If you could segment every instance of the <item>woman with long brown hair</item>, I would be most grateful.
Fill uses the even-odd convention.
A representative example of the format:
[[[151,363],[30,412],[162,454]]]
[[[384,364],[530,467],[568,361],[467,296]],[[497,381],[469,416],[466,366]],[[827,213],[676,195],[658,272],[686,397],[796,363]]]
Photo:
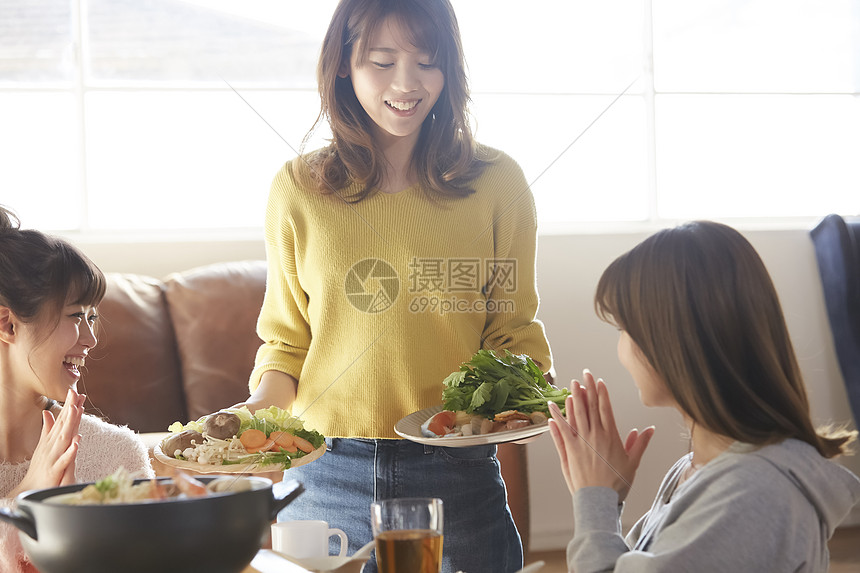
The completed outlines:
[[[860,479],[829,459],[844,453],[857,432],[816,428],[811,420],[807,395],[775,289],[763,262],[748,241],[735,229],[713,222],[694,222],[655,234],[611,263],[599,280],[595,297],[597,315],[619,329],[618,357],[632,377],[644,405],[677,408],[689,429],[691,451],[668,471],[650,511],[636,523],[625,539],[620,530],[620,509],[654,429],[630,432],[624,441],[619,436],[605,384],[586,371],[583,384],[573,381],[565,415],[551,405],[551,431],[566,482],[574,498],[575,534],[568,547],[568,566],[578,573],[597,571],[763,571],[826,572],[828,565],[827,539],[860,497]]]
[[[280,519],[322,519],[347,532],[352,552],[371,540],[369,505],[378,498],[439,497],[444,501],[445,527],[442,571],[509,573],[522,567],[521,543],[510,513],[494,444],[457,448],[427,446],[400,439],[393,427],[404,416],[440,404],[444,378],[483,348],[529,354],[546,372],[552,362],[542,324],[535,319],[538,301],[535,285],[536,216],[532,194],[520,168],[509,156],[474,142],[469,122],[466,70],[457,21],[449,0],[343,0],[337,5],[323,43],[317,72],[322,111],[317,121],[331,125],[332,144],[289,161],[274,178],[265,223],[269,273],[257,331],[263,340],[250,381],[251,396],[245,404],[253,411],[273,405],[289,409],[327,437],[329,451],[316,462],[286,471],[305,485],[305,493],[280,515]],[[364,571],[377,570],[372,559]]]

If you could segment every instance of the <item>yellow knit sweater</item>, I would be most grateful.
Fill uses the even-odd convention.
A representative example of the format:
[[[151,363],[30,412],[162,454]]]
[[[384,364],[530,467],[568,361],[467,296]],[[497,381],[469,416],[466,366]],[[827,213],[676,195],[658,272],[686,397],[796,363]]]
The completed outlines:
[[[265,223],[268,265],[267,288],[257,330],[264,343],[258,351],[249,386],[253,392],[265,370],[279,370],[300,380],[292,411],[311,427],[330,437],[397,438],[392,427],[406,414],[441,403],[442,380],[482,347],[528,354],[546,371],[551,367],[551,355],[542,324],[534,318],[539,304],[535,284],[536,218],[533,197],[519,166],[508,155],[485,147],[479,152],[492,162],[472,184],[476,192],[465,198],[430,199],[417,184],[396,194],[379,193],[352,205],[336,194],[322,194],[299,186],[305,164],[300,157],[285,165],[272,182]]]

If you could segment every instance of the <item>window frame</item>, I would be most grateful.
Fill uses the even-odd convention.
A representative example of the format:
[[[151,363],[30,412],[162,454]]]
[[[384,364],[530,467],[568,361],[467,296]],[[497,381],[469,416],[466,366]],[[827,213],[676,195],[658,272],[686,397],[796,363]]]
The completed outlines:
[[[119,92],[128,91],[228,91],[234,87],[193,84],[154,82],[150,85],[140,85],[88,80],[87,60],[84,55],[88,49],[88,38],[82,10],[86,0],[69,0],[71,7],[74,67],[74,73],[71,82],[6,85],[0,84],[0,91],[13,92],[64,92],[73,94],[77,113],[75,125],[77,139],[80,143],[75,150],[80,168],[78,176],[77,203],[80,225],[77,229],[56,231],[79,242],[101,243],[107,241],[126,242],[201,241],[223,240],[226,235],[239,241],[262,237],[262,213],[259,226],[225,229],[215,228],[125,231],[115,231],[93,228],[90,219],[90,194],[88,188],[88,159],[86,104],[88,94],[101,91]],[[567,234],[634,233],[662,228],[680,222],[659,216],[660,198],[658,176],[657,121],[655,112],[658,98],[663,95],[689,95],[689,92],[658,92],[655,87],[654,50],[653,0],[643,0],[643,59],[642,74],[635,82],[637,91],[630,95],[642,97],[646,134],[645,149],[647,218],[637,221],[605,221],[541,222],[538,229],[541,234]],[[743,229],[809,229],[821,218],[816,215],[805,217],[745,217],[717,219]],[[250,93],[282,88],[246,85],[235,87],[238,93]],[[582,95],[603,95],[610,97],[616,94],[589,94]],[[296,91],[316,91],[306,89]]]

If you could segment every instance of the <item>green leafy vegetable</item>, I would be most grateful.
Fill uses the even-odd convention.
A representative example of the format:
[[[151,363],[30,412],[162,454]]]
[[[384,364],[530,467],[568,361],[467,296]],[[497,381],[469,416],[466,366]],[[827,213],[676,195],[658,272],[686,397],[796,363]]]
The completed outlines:
[[[537,365],[526,354],[516,355],[506,350],[503,356],[497,355],[494,351],[481,349],[469,361],[462,364],[459,371],[452,373],[444,380],[443,407],[448,410],[478,414],[491,419],[498,413],[508,410],[516,410],[527,413],[540,411],[548,414],[547,401],[554,401],[564,412],[564,400],[571,392],[567,389],[560,389],[548,383]]]
[[[116,497],[120,481],[119,475],[118,477],[119,469],[118,471],[97,481],[93,485],[94,489],[104,498]]]

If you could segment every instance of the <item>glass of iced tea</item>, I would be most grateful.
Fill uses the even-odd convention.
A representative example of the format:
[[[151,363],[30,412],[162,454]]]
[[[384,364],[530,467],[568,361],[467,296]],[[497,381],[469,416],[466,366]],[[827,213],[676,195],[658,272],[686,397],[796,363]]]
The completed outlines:
[[[443,504],[440,498],[404,498],[377,501],[371,504],[371,522],[376,544],[376,556],[379,573],[439,573],[441,568],[443,537]]]

